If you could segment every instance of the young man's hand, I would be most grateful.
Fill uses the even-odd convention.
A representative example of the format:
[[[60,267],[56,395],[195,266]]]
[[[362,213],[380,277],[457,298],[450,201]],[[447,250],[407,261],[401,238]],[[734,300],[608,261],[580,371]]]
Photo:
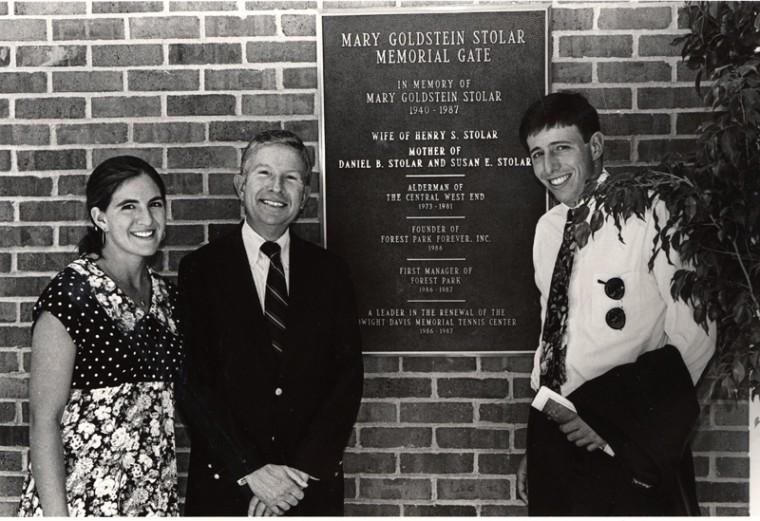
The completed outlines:
[[[564,433],[569,441],[580,447],[584,447],[590,452],[597,449],[601,449],[607,444],[605,440],[594,431],[586,422],[582,420],[580,416],[576,416],[575,418],[559,425],[560,430]]]
[[[522,457],[517,472],[517,493],[519,498],[527,505],[528,503],[528,491],[527,468],[527,454]]]

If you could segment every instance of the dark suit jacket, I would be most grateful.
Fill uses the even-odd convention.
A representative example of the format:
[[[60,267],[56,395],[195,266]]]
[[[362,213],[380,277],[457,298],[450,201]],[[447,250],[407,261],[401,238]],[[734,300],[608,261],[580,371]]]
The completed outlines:
[[[343,506],[342,456],[360,405],[363,377],[362,359],[352,286],[345,263],[321,248],[298,238],[291,231],[289,299],[285,354],[277,355],[272,347],[239,229],[184,257],[179,268],[180,305],[187,358],[184,376],[177,389],[179,405],[189,425],[192,444],[185,509],[185,515],[245,515],[252,494],[247,486],[236,485],[236,480],[267,464],[287,464],[320,479],[309,483],[303,501],[288,513],[296,515],[342,515]]]
[[[641,355],[634,363],[621,365],[585,383],[567,397],[576,407],[581,418],[609,443],[615,452],[614,459],[599,450],[590,452],[569,442],[556,424],[531,407],[528,441],[528,472],[529,514],[545,516],[562,515],[656,515],[699,515],[691,454],[688,442],[698,418],[699,409],[690,375],[677,349],[670,345]]]

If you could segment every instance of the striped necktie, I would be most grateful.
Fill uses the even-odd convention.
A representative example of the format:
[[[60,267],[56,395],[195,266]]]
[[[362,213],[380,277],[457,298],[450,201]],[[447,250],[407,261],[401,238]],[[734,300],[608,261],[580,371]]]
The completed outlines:
[[[542,339],[542,352],[540,366],[541,372],[540,383],[559,393],[561,385],[567,380],[565,363],[567,347],[567,338],[568,296],[569,282],[572,271],[575,247],[573,215],[573,210],[569,208],[564,229],[562,242],[554,266],[549,293],[547,300]]]
[[[264,312],[268,323],[272,346],[279,354],[285,350],[285,343],[286,321],[288,305],[288,297],[286,281],[281,259],[280,246],[275,242],[268,241],[261,245],[261,251],[271,259],[266,282],[265,301],[265,308]]]

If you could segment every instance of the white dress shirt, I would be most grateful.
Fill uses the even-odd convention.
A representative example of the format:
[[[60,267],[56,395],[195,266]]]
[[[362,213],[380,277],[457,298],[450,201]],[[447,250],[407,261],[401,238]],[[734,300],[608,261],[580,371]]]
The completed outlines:
[[[242,238],[251,272],[253,277],[262,311],[265,309],[265,300],[266,282],[270,263],[270,259],[260,250],[261,246],[266,240],[256,232],[245,222],[242,227]],[[289,290],[289,253],[290,239],[289,230],[286,230],[275,242],[281,247],[281,260],[284,270],[287,289]]]
[[[622,243],[618,237],[618,229],[610,217],[582,249],[576,251],[568,291],[568,300],[566,369],[567,380],[561,387],[561,394],[566,396],[585,382],[603,374],[614,367],[635,361],[642,353],[670,344],[679,350],[694,382],[698,380],[715,350],[715,325],[710,325],[709,334],[694,321],[691,307],[679,300],[674,302],[670,292],[672,276],[682,265],[677,254],[670,249],[671,266],[663,252],[658,253],[652,271],[647,268],[651,257],[655,230],[651,209],[642,220],[633,215],[622,225]],[[561,244],[568,206],[559,204],[542,216],[537,223],[533,251],[535,278],[540,294],[542,329],[555,261]],[[603,282],[618,276],[624,281],[625,293],[622,299],[614,300],[605,295]],[[619,306],[623,308],[626,318],[625,326],[619,330],[607,326],[605,315],[611,309]],[[535,355],[530,384],[534,390],[540,386],[541,341]],[[666,210],[662,202],[655,206],[660,223],[666,223]],[[589,214],[594,210],[592,201]]]

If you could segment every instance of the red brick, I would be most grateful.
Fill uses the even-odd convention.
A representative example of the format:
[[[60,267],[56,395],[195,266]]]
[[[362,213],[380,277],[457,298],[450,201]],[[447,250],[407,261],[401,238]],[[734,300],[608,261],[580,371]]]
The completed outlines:
[[[437,481],[437,497],[444,500],[467,499],[474,500],[487,499],[506,500],[511,499],[511,492],[510,481],[503,479],[486,479],[482,478],[472,479],[439,479]]]
[[[474,448],[495,449],[505,449],[509,448],[509,431],[502,429],[457,428],[447,428],[444,427],[436,429],[436,440],[439,446],[443,448],[461,448],[470,449]]]
[[[211,1],[195,1],[184,0],[180,1],[171,1],[169,5],[170,11],[224,11],[237,10],[237,2],[233,1],[221,1],[217,0]]]
[[[525,518],[528,514],[527,510],[527,506],[515,505],[489,505],[487,504],[482,506],[481,511],[481,516],[517,517],[521,517]]]
[[[173,44],[169,46],[169,63],[185,65],[194,64],[237,64],[242,62],[242,50],[239,43],[207,43],[205,44]]]
[[[82,98],[68,98],[56,97],[54,98],[43,98],[21,99],[16,100],[16,118],[21,119],[60,119],[83,118],[85,115],[85,107],[86,101]]]
[[[120,19],[63,19],[59,20],[53,20],[53,40],[116,40],[124,38],[124,21]]]
[[[47,38],[47,28],[45,20],[37,19],[9,19],[5,20],[0,20],[0,41],[45,41]]]
[[[311,14],[295,15],[283,14],[281,18],[282,29],[285,36],[312,36],[316,35],[316,16]]]
[[[261,0],[257,1],[247,1],[245,4],[246,9],[255,11],[264,10],[270,10],[275,9],[279,10],[284,9],[312,9],[317,7],[317,2],[313,0],[309,1],[287,0]]]
[[[0,144],[5,145],[48,145],[50,142],[50,131],[48,125],[0,125]],[[4,193],[1,189],[0,193]]]
[[[47,75],[43,72],[15,72],[11,73],[0,73],[0,93],[39,93],[46,92],[47,86]]]
[[[242,108],[243,114],[262,115],[287,115],[310,114],[314,114],[314,95],[310,94],[256,94],[252,95],[243,95]]]
[[[208,191],[209,195],[223,195],[236,196],[232,180],[232,173],[214,174],[212,173],[208,175]]]
[[[75,144],[114,144],[126,142],[128,137],[128,127],[126,123],[93,123],[89,124],[63,125],[58,127],[56,133],[58,144],[64,145]]]
[[[209,124],[209,137],[210,141],[242,141],[247,143],[259,132],[273,128],[272,122],[266,121],[214,121]]]
[[[578,88],[577,91],[585,96],[594,107],[599,110],[624,109],[632,109],[632,94],[630,88]]]
[[[57,92],[96,92],[119,91],[123,90],[123,80],[122,73],[109,71],[74,71],[70,72],[53,72],[53,89]]]
[[[0,377],[0,392],[4,398],[28,398],[28,378]],[[0,327],[0,339],[4,340],[1,345],[8,346],[18,345],[20,347],[28,347],[31,343],[31,328],[12,328]],[[13,329],[24,330],[24,334],[15,335],[6,333],[6,330],[11,330]]]
[[[711,117],[711,112],[678,112],[676,116],[676,133],[680,135],[692,135],[697,133],[700,125],[709,121]]]
[[[629,139],[615,140],[605,139],[605,161],[608,163],[618,161],[630,161],[631,157],[631,140]]]
[[[514,432],[514,438],[513,449],[524,450],[526,449],[527,441],[527,428],[517,428]]]
[[[474,458],[473,454],[440,453],[411,453],[409,454],[401,454],[400,467],[402,473],[409,474],[449,474],[454,473],[459,474],[472,473],[474,466]]]
[[[73,15],[86,13],[86,2],[67,2],[63,1],[51,2],[27,1],[23,2],[17,0],[14,4],[14,15]]]
[[[4,425],[0,427],[0,445],[5,446],[28,446],[29,442],[28,430],[28,426],[20,426]],[[19,495],[21,485],[19,481],[19,487],[18,491],[13,492],[10,494],[2,493],[2,495]]]
[[[681,50],[679,45],[673,45],[674,40],[678,35],[669,34],[659,35],[641,35],[639,38],[639,56],[646,57],[654,56],[677,57],[681,57]]]
[[[386,516],[400,516],[401,508],[399,505],[388,504],[356,503],[346,502],[344,505],[344,515],[350,517],[363,517]],[[355,498],[355,489],[351,489],[354,493],[353,495],[348,496],[349,489],[346,488],[346,498]]]
[[[694,456],[693,458],[695,477],[699,478],[708,476],[710,472],[710,457]]]
[[[4,67],[10,65],[11,51],[10,47],[2,46],[0,49],[0,66]]]
[[[167,101],[167,113],[169,116],[206,115],[235,115],[236,101],[234,96],[217,94],[219,95],[199,95],[177,96],[168,96]]]
[[[636,62],[602,62],[597,64],[597,72],[599,81],[606,83],[623,83],[664,82],[670,81],[671,77],[671,65],[665,62],[638,61]]]
[[[189,200],[175,199],[171,201],[171,207],[172,217],[177,220],[187,220],[191,221],[196,220],[217,219],[240,219],[240,206],[237,200],[221,199],[207,199],[201,200],[195,199]]]
[[[359,497],[373,499],[430,499],[432,495],[431,481],[424,479],[369,479],[361,478],[359,488]]]
[[[2,450],[4,451],[0,451],[0,470],[5,471],[22,471],[22,460],[20,452],[7,450]]]
[[[186,255],[193,249],[185,251],[178,251],[174,250],[168,252],[168,271],[177,271],[181,260]]]
[[[44,226],[0,226],[0,247],[38,246],[49,246],[53,244],[53,232],[52,228]]]
[[[10,322],[15,322],[17,319],[17,307],[16,303],[12,302],[0,302],[0,321],[5,323]],[[0,367],[0,372],[8,372],[2,370],[2,367]]]
[[[395,7],[396,3],[395,0],[323,0],[323,5],[325,9],[350,9],[372,7]]]
[[[617,7],[613,8],[601,9],[598,20],[599,29],[664,29],[670,26],[672,18],[671,9],[668,7],[648,7],[628,8]]]
[[[126,154],[138,157],[146,161],[157,169],[163,167],[163,152],[161,148],[135,148],[131,147],[125,148],[98,148],[93,150],[92,164],[97,165],[109,158]]]
[[[438,517],[442,516],[449,517],[460,517],[464,516],[471,517],[475,517],[477,513],[475,506],[463,505],[436,504],[432,505],[404,505],[404,516],[419,517]]]
[[[397,407],[395,403],[379,402],[374,402],[363,400],[361,404],[357,420],[358,423],[391,423],[396,422],[397,416]]]
[[[215,239],[234,232],[240,230],[240,225],[236,223],[222,223],[218,224],[214,223],[209,223],[208,228],[208,240],[211,241]]]
[[[0,200],[0,222],[6,222],[14,220],[14,210],[13,205],[9,202]]]
[[[699,69],[691,69],[688,65],[681,61],[679,61],[676,66],[677,76],[677,81],[684,81],[695,82],[698,70]]]
[[[205,126],[201,123],[173,122],[167,123],[134,123],[134,141],[141,143],[183,143],[205,141]]]
[[[676,139],[671,138],[663,140],[643,140],[638,143],[638,157],[639,161],[650,162],[657,162],[661,161],[667,156],[674,156],[686,158],[694,154],[697,150],[696,141],[692,139]]]
[[[365,374],[374,373],[391,373],[399,371],[399,358],[395,356],[379,355],[364,355],[364,370]]]
[[[70,252],[19,252],[17,260],[19,270],[33,272],[42,272],[47,271],[58,272],[70,263],[74,258],[74,254]]]
[[[748,406],[747,402],[726,402],[713,404],[711,408],[713,413],[713,420],[715,425],[720,426],[746,426],[750,424],[750,419]]]
[[[437,385],[438,395],[442,397],[453,398],[451,397],[472,398],[506,398],[509,393],[509,382],[505,379],[450,378],[439,378]]]
[[[24,476],[3,476],[0,480],[0,495],[5,496],[19,496],[22,491],[24,480]],[[3,427],[4,429],[8,427]]]
[[[746,453],[749,449],[749,436],[747,431],[715,431],[699,430],[696,434],[692,442],[692,448],[695,452],[712,451],[725,451]]]
[[[559,8],[551,10],[551,27],[553,31],[560,30],[590,30],[593,26],[593,18],[594,14],[592,8],[574,9]]]
[[[200,26],[199,19],[194,16],[170,16],[168,17],[133,17],[129,19],[130,27],[130,36],[134,39],[157,39],[180,38],[200,38]]]
[[[5,118],[9,117],[9,101],[6,99],[0,99],[0,117]]]
[[[86,169],[86,155],[84,150],[70,149],[68,150],[35,150],[33,151],[21,150],[17,152],[18,169],[22,171],[43,170],[61,170],[82,169]],[[53,216],[52,220],[56,220]]]
[[[202,194],[203,190],[203,180],[201,174],[189,173],[171,173],[169,174],[164,174],[162,177],[166,185],[168,193],[174,196],[181,194],[194,195]]]
[[[638,106],[643,109],[676,108],[700,108],[704,107],[704,103],[700,97],[696,95],[694,88],[690,87],[652,87],[638,89]]]
[[[368,398],[401,397],[430,397],[432,390],[432,381],[428,378],[366,378],[364,382],[364,397]]]
[[[552,81],[556,83],[589,83],[592,79],[592,67],[591,63],[563,62],[555,62],[551,64],[552,68]]]
[[[0,354],[0,373],[6,374],[19,371],[19,360],[17,351],[2,351]],[[15,315],[15,305],[12,303],[2,303],[5,304],[9,304],[13,305]]]
[[[0,150],[0,171],[9,171],[11,168],[11,159],[9,150]]]
[[[423,372],[427,373],[438,372],[470,372],[476,370],[476,358],[472,357],[444,357],[431,356],[427,357],[403,357],[403,372]]]
[[[161,116],[161,101],[159,97],[155,96],[127,97],[121,97],[109,96],[92,98],[92,113],[93,117],[127,117],[131,118],[138,117]]]
[[[93,3],[92,9],[93,13],[128,13],[151,12],[159,12],[163,10],[163,1],[103,1],[99,2],[97,1]]]
[[[365,452],[359,453],[345,452],[343,460],[343,464],[344,472],[348,474],[393,474],[396,470],[396,455],[391,453],[369,453]]]
[[[502,372],[529,373],[532,371],[533,363],[533,355],[512,355],[484,355],[480,358],[481,366],[481,370],[485,372]]]
[[[64,246],[70,246],[77,245],[86,232],[87,228],[83,223],[82,225],[68,226],[60,226],[59,231],[59,245]]]
[[[623,114],[620,113],[616,114],[600,114],[600,121],[601,127],[606,135],[614,136],[623,135],[669,134],[670,130],[670,116],[667,114]]]
[[[7,2],[4,2],[0,3],[0,15],[7,15],[9,11],[8,12],[8,7]]]
[[[473,405],[469,402],[461,402],[457,403],[447,402],[433,402],[429,403],[421,402],[413,403],[401,403],[401,408],[400,417],[402,422],[421,423],[471,423],[473,420]]]
[[[168,168],[229,168],[236,169],[239,167],[238,160],[237,149],[233,147],[221,146],[211,146],[207,147],[194,147],[172,148],[168,148]]]
[[[509,475],[516,474],[521,460],[525,456],[522,454],[493,453],[482,453],[478,455],[478,473],[488,475]]]
[[[141,91],[172,91],[195,90],[199,89],[199,75],[198,71],[188,70],[130,70],[128,73],[128,90]]]
[[[29,66],[33,67],[64,66],[79,66],[86,65],[86,46],[81,46],[72,45],[68,46],[28,46],[18,47],[16,51],[16,62],[18,67],[25,67]]]
[[[479,419],[484,422],[507,423],[513,424],[516,423],[527,423],[529,408],[529,403],[519,403],[501,402],[503,403],[485,404],[481,404],[479,410]]]
[[[260,36],[271,36],[276,34],[276,24],[274,16],[266,15],[257,15],[253,16],[242,17],[224,16],[207,16],[205,20],[206,37],[237,37]]]
[[[196,246],[200,244],[204,241],[204,230],[202,226],[190,225],[169,225],[166,229],[166,237],[164,241],[164,245],[169,246]]]
[[[361,447],[392,448],[398,447],[409,448],[422,447],[426,448],[431,446],[432,440],[432,429],[427,427],[411,427],[403,428],[381,427],[362,427],[359,432],[359,442]]]
[[[749,455],[740,458],[720,457],[716,457],[716,475],[720,478],[750,478],[749,471]]]
[[[10,253],[0,253],[0,273],[9,273],[11,268],[12,259]]]
[[[21,302],[20,309],[20,322],[32,322],[32,313],[34,302]],[[22,353],[24,370],[27,372],[30,366],[31,354],[30,352]]]
[[[22,221],[30,222],[43,221],[59,221],[84,220],[86,217],[86,210],[83,202],[79,201],[59,200],[60,201],[46,200],[44,201],[23,201],[19,203],[20,217]]]
[[[276,88],[276,84],[275,71],[271,69],[261,70],[209,70],[204,70],[205,84],[205,90],[263,90]]]
[[[138,66],[159,65],[163,64],[163,49],[161,45],[157,44],[137,44],[133,45],[104,45],[92,47],[92,62],[94,67],[119,67]]]
[[[285,130],[289,130],[297,134],[305,141],[316,141],[318,138],[318,122],[315,120],[289,120],[284,122],[283,127]],[[312,178],[312,183],[318,183],[319,177],[315,175]],[[313,185],[312,190],[313,193],[317,191]]]
[[[632,57],[632,37],[629,35],[615,35],[595,36],[559,36],[559,57],[575,57],[579,58],[598,57]]]
[[[697,496],[702,503],[718,502],[743,503],[747,503],[749,499],[749,482],[709,482],[699,481],[697,484]]]
[[[52,190],[52,180],[48,178],[43,178],[28,176],[17,176],[7,177],[0,177],[0,193],[4,196],[31,196],[50,195]]]
[[[15,402],[2,402],[0,405],[0,422],[7,423],[14,422],[16,418],[16,411]]]
[[[246,55],[248,63],[294,62],[316,62],[316,42],[248,42],[246,45]]]

